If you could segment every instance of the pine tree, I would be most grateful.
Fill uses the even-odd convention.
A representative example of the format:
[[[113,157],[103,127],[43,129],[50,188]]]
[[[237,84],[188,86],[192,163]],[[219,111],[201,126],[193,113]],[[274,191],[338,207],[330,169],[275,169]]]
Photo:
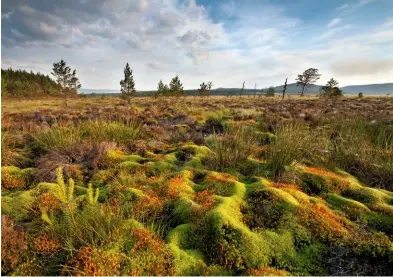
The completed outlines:
[[[184,95],[183,85],[182,85],[178,76],[175,76],[171,81],[169,87],[170,94],[176,96],[180,96]]]
[[[63,59],[59,62],[53,64],[52,74],[55,78],[57,83],[61,86],[61,92],[64,96],[65,101],[65,105],[68,106],[68,96],[71,94],[75,94],[77,91],[81,86],[79,82],[79,80],[76,76],[76,70],[74,70],[71,74],[71,69],[66,63]]]
[[[304,74],[299,74],[296,80],[298,85],[302,87],[302,92],[301,90],[300,96],[303,96],[306,88],[309,85],[314,83],[319,79],[320,79],[321,74],[318,73],[318,69],[313,68],[309,68],[302,73]]]
[[[168,87],[165,83],[164,85],[161,79],[158,84],[157,93],[156,91],[156,96],[164,96],[168,94]]]
[[[121,80],[120,83],[121,88],[122,98],[126,99],[129,104],[131,100],[131,99],[135,94],[136,93],[134,80],[133,79],[132,70],[131,70],[129,65],[127,61],[126,66],[124,69],[124,80]]]
[[[331,78],[327,83],[326,85],[322,87],[322,91],[321,96],[324,97],[331,98],[335,98],[339,97],[343,95],[342,91],[338,86],[338,81],[333,78]]]
[[[208,82],[206,85],[204,81],[201,85],[200,83],[200,88],[198,89],[200,97],[201,96],[209,96],[210,94],[211,89],[213,85],[212,82]]]

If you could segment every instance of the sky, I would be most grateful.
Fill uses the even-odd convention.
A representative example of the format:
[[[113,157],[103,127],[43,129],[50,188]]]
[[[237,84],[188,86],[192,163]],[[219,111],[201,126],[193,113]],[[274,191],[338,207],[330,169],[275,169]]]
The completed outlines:
[[[132,69],[137,90],[155,90],[160,79],[169,84],[171,78],[178,75],[186,89],[198,88],[201,82],[213,81],[214,88],[223,87],[241,87],[244,80],[248,88],[282,85],[287,77],[289,83],[295,82],[296,76],[311,67],[319,69],[322,76],[318,83],[323,84],[332,77],[338,80],[341,86],[349,85],[393,82],[393,0],[183,0],[2,0],[1,5],[1,67],[36,71],[50,75],[53,63],[64,59],[71,68],[76,70],[83,88],[96,89],[119,89],[126,61]]]

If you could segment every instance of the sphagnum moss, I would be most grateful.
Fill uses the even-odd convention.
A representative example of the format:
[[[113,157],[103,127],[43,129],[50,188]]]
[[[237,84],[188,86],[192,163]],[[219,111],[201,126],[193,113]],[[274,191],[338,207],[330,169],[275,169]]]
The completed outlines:
[[[9,158],[2,168],[2,212],[13,220],[13,233],[27,235],[27,243],[13,251],[5,251],[7,264],[2,274],[33,274],[168,275],[333,275],[345,273],[353,275],[392,275],[393,195],[389,181],[391,146],[388,126],[374,126],[366,122],[349,123],[328,112],[323,120],[311,115],[305,120],[296,117],[301,113],[296,104],[326,108],[318,99],[251,101],[245,98],[212,98],[201,102],[199,98],[186,97],[183,102],[161,99],[155,101],[145,98],[135,98],[132,107],[117,103],[115,99],[85,99],[82,106],[71,99],[72,115],[61,109],[57,100],[50,100],[49,112],[42,111],[37,122],[27,122],[29,117],[18,117],[18,102],[3,108],[9,112],[5,126],[21,138],[10,150],[24,157],[24,161]],[[44,156],[50,160],[65,151],[65,165],[71,164],[80,170],[78,182],[69,183],[68,176],[57,181],[44,179],[38,185],[34,178],[37,160]],[[84,146],[107,144],[106,148],[94,157],[89,153],[79,153],[82,140]],[[37,108],[37,102],[20,107],[22,114]],[[24,137],[19,124],[27,124],[31,130],[31,136]],[[275,116],[272,107],[280,113],[287,111],[285,123]],[[347,110],[344,102],[336,102],[337,109]],[[363,103],[385,106],[381,103],[365,99]],[[192,139],[191,133],[200,135],[198,140]],[[377,116],[368,111],[364,117]]]

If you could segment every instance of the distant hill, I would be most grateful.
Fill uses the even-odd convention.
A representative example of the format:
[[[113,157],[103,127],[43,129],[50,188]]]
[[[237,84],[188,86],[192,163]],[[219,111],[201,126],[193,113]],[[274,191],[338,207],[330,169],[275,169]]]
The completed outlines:
[[[341,88],[345,94],[358,94],[360,91],[364,94],[373,95],[380,95],[389,93],[393,95],[393,83],[388,83],[384,84],[355,85],[345,86]],[[83,88],[78,91],[83,94],[91,94],[93,93],[97,96],[110,94],[113,96],[119,95],[119,90],[109,89],[85,89]],[[217,89],[212,89],[211,94],[214,95],[239,95],[241,90],[240,88],[215,88]],[[287,85],[287,94],[297,94],[302,90],[296,83],[292,83]],[[244,95],[264,94],[266,92],[267,88],[263,89],[244,89],[243,94]],[[318,94],[320,90],[321,86],[319,85],[309,85],[306,90],[306,94]],[[186,95],[198,95],[198,89],[194,89],[192,90],[185,90]],[[142,95],[151,95],[155,93],[155,91],[138,91],[137,94]],[[276,93],[281,93],[283,89],[283,86],[276,86],[275,89]]]
[[[360,91],[364,94],[376,94],[374,95],[388,94],[388,93],[393,95],[393,83],[387,83],[383,84],[378,84],[358,85],[354,85],[342,87],[343,92],[349,94],[358,94]]]
[[[388,93],[393,95],[393,83],[388,83],[384,84],[357,85],[351,86],[345,86],[341,88],[345,94],[357,94],[361,91],[363,94],[374,95],[379,95]],[[120,94],[119,90],[111,89],[83,89],[83,88],[79,90],[79,93],[86,94],[91,94],[93,93],[97,96],[111,94],[111,96],[116,96]],[[212,89],[211,94],[214,95],[239,95],[241,90],[240,88],[215,88],[217,89]],[[287,85],[287,94],[298,94],[302,89],[295,83]],[[267,88],[263,89],[244,89],[243,94],[244,95],[264,94],[266,92]],[[306,94],[318,94],[322,86],[318,85],[309,85],[306,90]],[[187,89],[189,90],[184,90],[187,95],[198,95],[198,89]],[[142,95],[151,95],[155,93],[154,89],[147,91],[138,91],[137,94]],[[283,89],[283,85],[274,87],[276,93],[281,93]]]

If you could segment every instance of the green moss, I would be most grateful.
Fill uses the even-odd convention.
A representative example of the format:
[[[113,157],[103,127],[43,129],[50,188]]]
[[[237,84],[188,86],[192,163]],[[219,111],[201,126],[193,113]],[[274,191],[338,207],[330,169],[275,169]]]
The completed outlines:
[[[326,201],[334,208],[337,209],[341,209],[349,207],[352,208],[357,209],[361,211],[366,212],[370,211],[368,207],[362,203],[333,193],[330,193],[325,196]]]
[[[301,187],[304,192],[310,195],[318,195],[322,193],[332,192],[331,186],[331,181],[328,177],[314,174],[310,173],[303,173],[301,176]]]
[[[378,189],[366,187],[362,187],[358,189],[356,189],[346,190],[342,192],[342,195],[346,197],[351,198],[367,205],[372,205],[389,202],[392,198],[391,196],[387,194],[383,191]]]
[[[115,171],[112,169],[109,169],[105,170],[101,170],[94,174],[92,178],[91,179],[91,183],[92,183],[94,187],[99,187],[103,186],[113,179],[115,175]]]
[[[158,161],[154,162],[148,162],[143,165],[148,168],[147,173],[147,174],[157,176],[162,174],[163,173],[172,171],[176,169],[176,166],[172,163],[165,161]]]
[[[167,240],[170,248],[174,256],[175,260],[175,275],[202,275],[203,270],[206,266],[203,260],[202,254],[196,250],[191,249],[187,249],[188,245],[188,239],[191,234],[190,231],[192,230],[190,224],[182,224],[173,229],[168,235]]]
[[[193,205],[197,205],[192,201],[188,199],[184,198],[176,202],[176,204],[173,211],[173,219],[177,224],[181,224],[190,222],[192,220],[191,216],[192,208]]]
[[[34,190],[30,190],[26,191],[15,192],[8,195],[9,196],[2,197],[2,214],[6,214],[11,216],[14,220],[19,221],[25,221],[31,219],[33,205],[36,199],[34,196]]]
[[[193,154],[191,158],[187,161],[184,164],[185,167],[202,168],[204,167],[202,161],[207,157],[212,154],[212,152],[208,147],[204,146],[198,146],[194,144],[192,145],[190,145],[186,148],[190,149],[191,148],[193,152]]]
[[[13,166],[7,166],[1,168],[1,181],[2,189],[10,190],[25,189],[31,187],[33,179],[32,176],[33,168],[29,168],[21,169],[17,167]]]
[[[225,175],[221,173],[211,171],[205,178],[204,184],[208,189],[213,190],[214,190],[217,195],[224,196],[231,196],[235,194],[238,187],[240,186],[238,185],[242,186],[240,182],[237,182],[235,178],[229,175]]]
[[[142,165],[136,162],[132,161],[124,161],[126,162],[122,162],[116,166],[119,168],[119,169],[130,173],[134,173],[138,168],[142,167]]]

